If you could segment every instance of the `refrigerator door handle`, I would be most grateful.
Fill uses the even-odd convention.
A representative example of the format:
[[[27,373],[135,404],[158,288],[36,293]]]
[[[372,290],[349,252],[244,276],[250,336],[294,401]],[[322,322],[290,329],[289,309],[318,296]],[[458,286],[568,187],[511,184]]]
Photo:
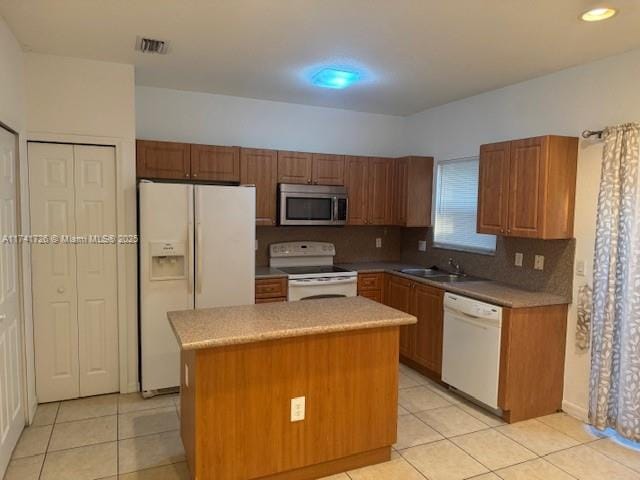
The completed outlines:
[[[188,254],[187,258],[188,264],[187,266],[188,270],[188,292],[193,294],[194,288],[194,237],[193,239],[194,231],[194,225],[193,221],[194,215],[194,202],[193,187],[187,189],[187,214],[189,220],[187,224],[187,250]]]
[[[195,219],[195,232],[196,240],[195,251],[196,263],[194,268],[196,269],[195,276],[195,281],[196,293],[202,293],[202,287],[203,253],[201,249],[202,242],[201,241],[201,224],[200,220],[201,216],[201,192],[199,187],[195,185],[195,208],[196,212]]]
[[[194,254],[193,256],[194,248],[193,229],[194,227],[192,222],[189,222],[188,227],[188,266],[188,292],[193,294],[194,286]]]

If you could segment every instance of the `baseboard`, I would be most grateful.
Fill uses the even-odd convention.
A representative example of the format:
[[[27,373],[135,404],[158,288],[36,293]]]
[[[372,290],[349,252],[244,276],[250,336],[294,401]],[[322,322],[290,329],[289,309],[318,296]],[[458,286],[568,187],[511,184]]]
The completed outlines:
[[[562,408],[564,412],[572,416],[585,422],[587,422],[588,418],[588,409],[579,405],[564,400],[562,404]]]

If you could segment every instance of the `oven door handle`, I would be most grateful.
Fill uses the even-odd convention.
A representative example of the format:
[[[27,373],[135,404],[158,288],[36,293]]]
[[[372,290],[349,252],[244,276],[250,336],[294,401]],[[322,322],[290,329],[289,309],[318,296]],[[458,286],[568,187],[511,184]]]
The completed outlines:
[[[310,286],[341,285],[345,285],[357,283],[357,277],[350,277],[344,280],[339,279],[329,280],[288,280],[289,287],[306,287]]]

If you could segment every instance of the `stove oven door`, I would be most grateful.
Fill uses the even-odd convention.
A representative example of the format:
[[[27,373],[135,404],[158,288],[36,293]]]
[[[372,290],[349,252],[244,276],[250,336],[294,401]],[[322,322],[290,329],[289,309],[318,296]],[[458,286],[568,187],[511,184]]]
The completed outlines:
[[[324,298],[351,297],[357,295],[357,275],[350,277],[328,277],[305,279],[290,279],[288,282],[288,301],[294,301]]]

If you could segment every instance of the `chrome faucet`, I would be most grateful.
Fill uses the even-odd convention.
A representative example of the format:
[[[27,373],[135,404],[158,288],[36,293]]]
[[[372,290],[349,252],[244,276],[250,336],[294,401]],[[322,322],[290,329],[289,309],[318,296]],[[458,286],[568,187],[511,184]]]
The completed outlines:
[[[448,261],[449,266],[453,268],[453,273],[460,275],[463,274],[463,271],[459,263],[455,262],[453,258],[451,256]]]

